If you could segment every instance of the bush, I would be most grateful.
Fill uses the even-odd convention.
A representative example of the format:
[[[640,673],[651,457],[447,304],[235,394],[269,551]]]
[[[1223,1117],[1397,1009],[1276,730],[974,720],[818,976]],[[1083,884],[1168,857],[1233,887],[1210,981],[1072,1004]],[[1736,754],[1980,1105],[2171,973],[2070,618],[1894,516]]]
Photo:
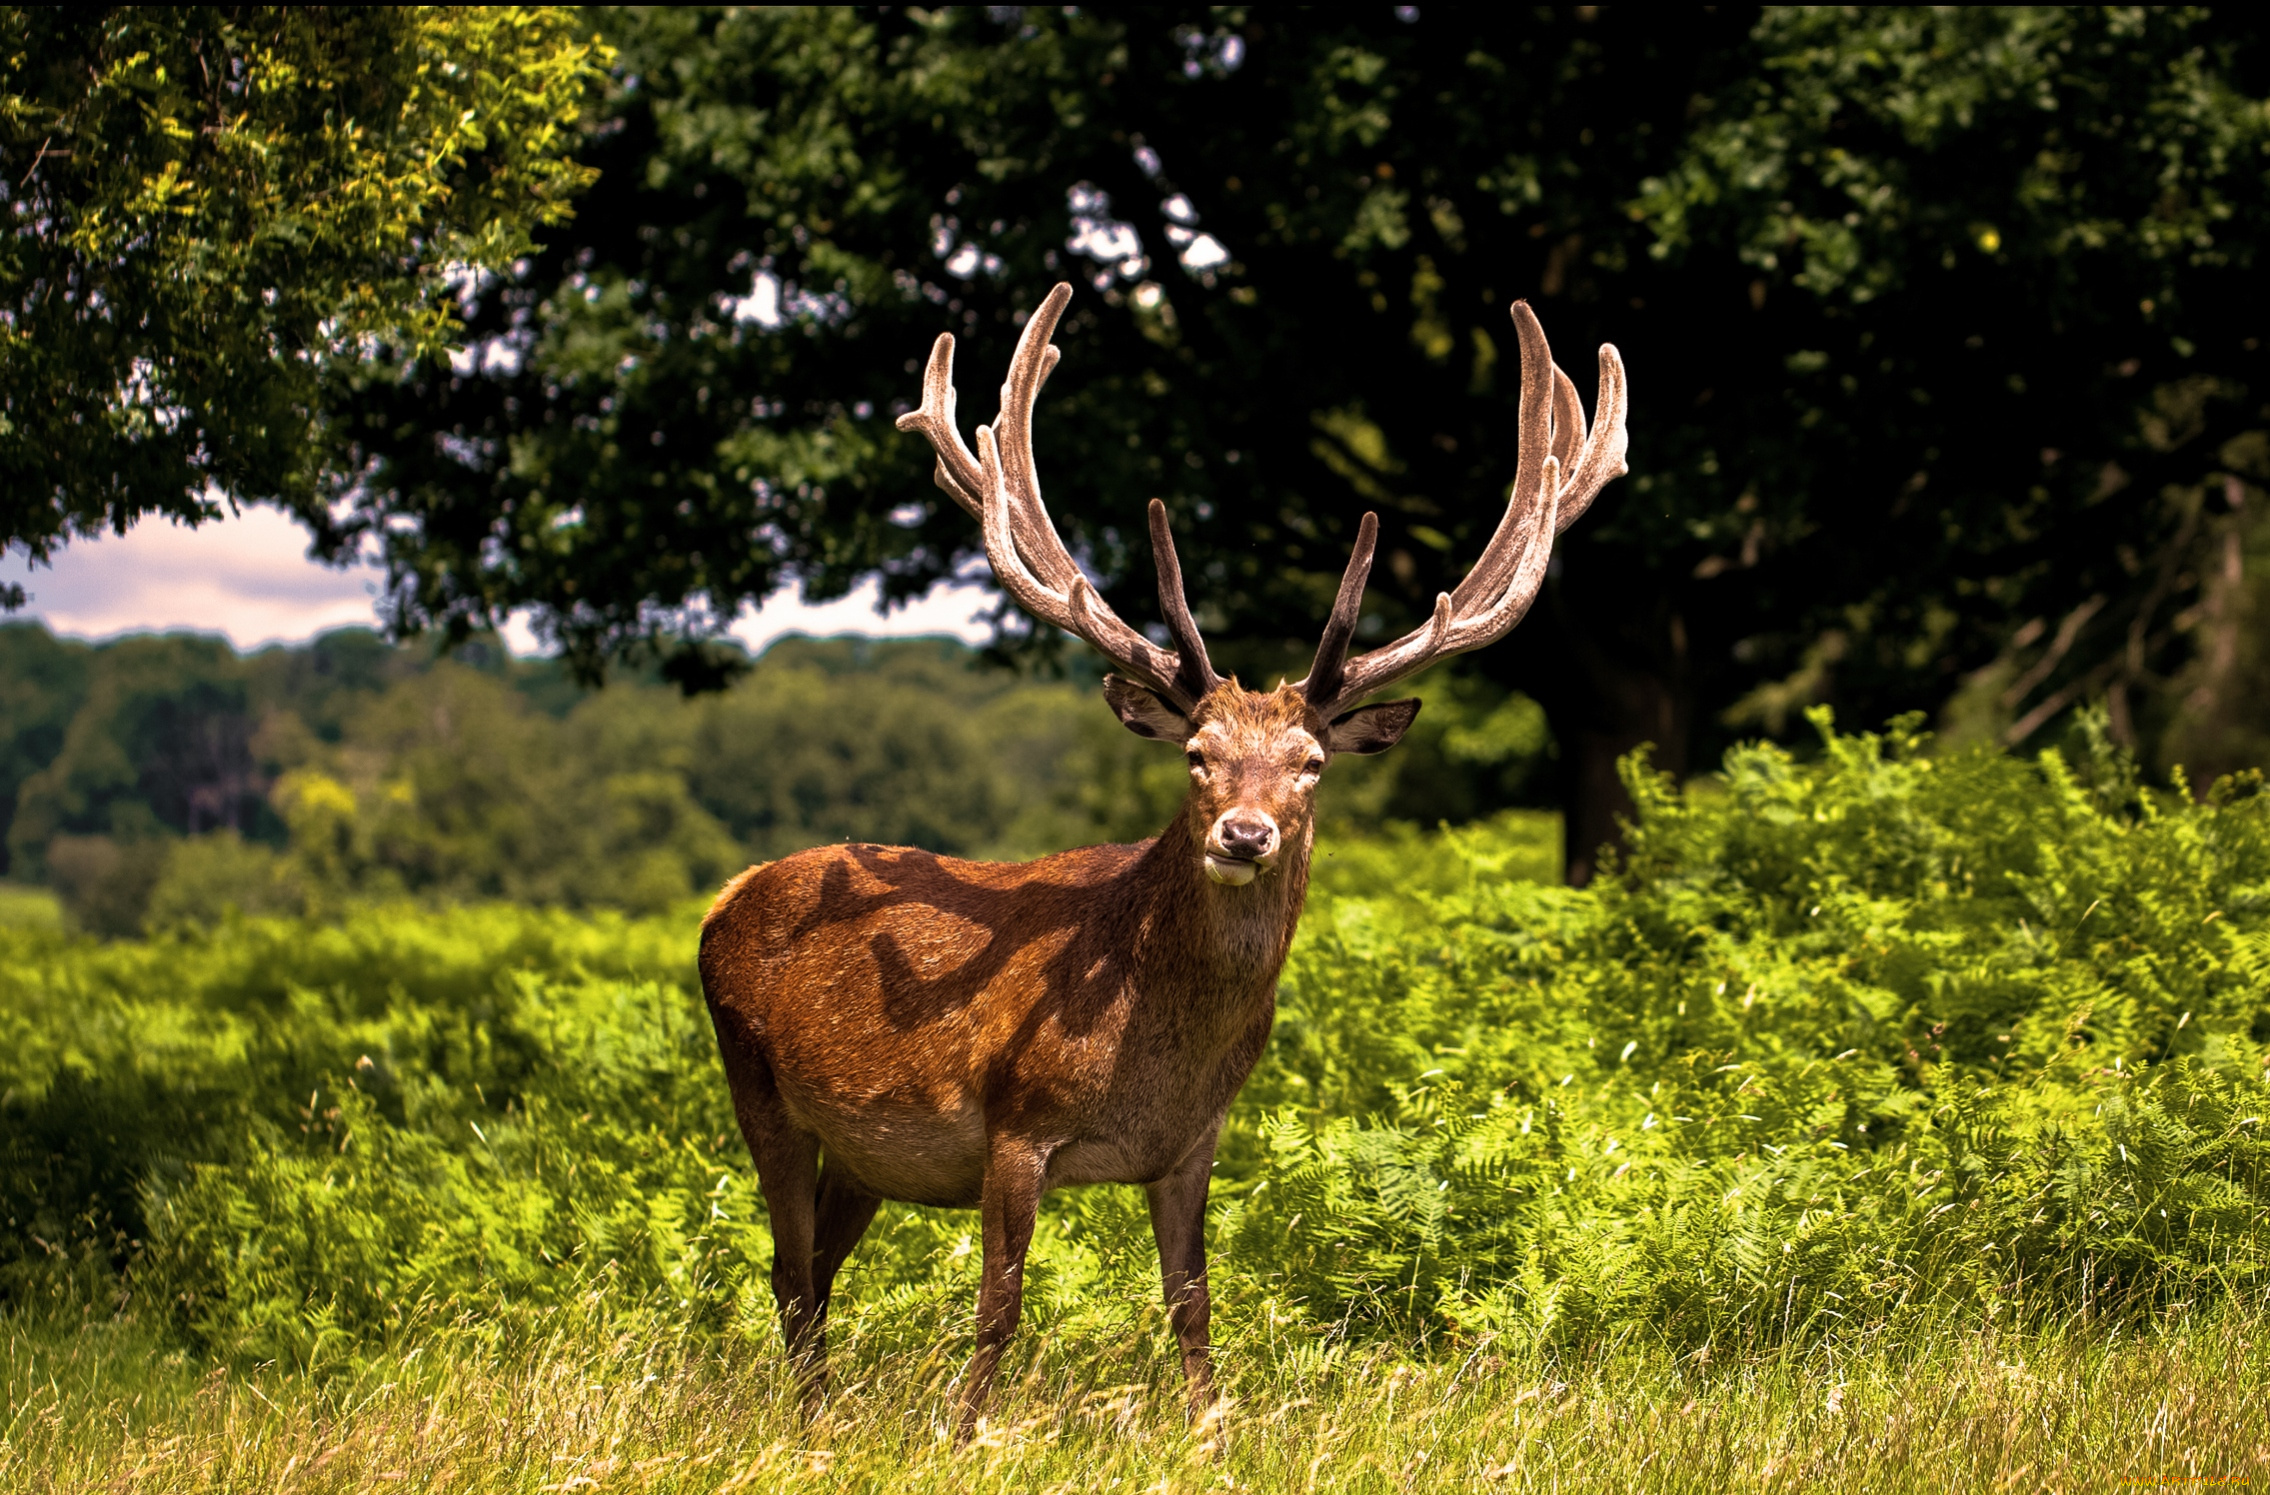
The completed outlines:
[[[1626,857],[1586,892],[1549,886],[1551,826],[1535,816],[1330,845],[1282,990],[1278,1032],[1231,1120],[1216,1178],[1216,1283],[1226,1340],[1355,1334],[1422,1344],[1495,1333],[1556,1350],[1641,1334],[1681,1348],[1819,1340],[1946,1314],[1993,1322],[2133,1314],[2270,1288],[2270,1160],[2262,1144],[2270,1031],[2270,801],[2227,785],[2205,804],[2143,790],[2117,757],[1930,756],[1912,732],[1840,737],[1825,723],[1816,762],[1764,747],[1732,753],[1718,782],[1682,793],[1633,766],[1640,817]],[[0,1288],[17,1300],[116,1283],[210,1353],[327,1366],[437,1332],[510,1340],[560,1314],[769,1337],[768,1237],[691,972],[696,906],[655,918],[480,909],[361,908],[328,924],[252,917],[111,946],[38,928],[0,931],[0,1197],[10,1223]],[[1157,1291],[1149,1234],[1137,1191],[1099,1188],[1051,1196],[1027,1280],[1032,1322],[1073,1344],[1120,1337]],[[977,1264],[971,1215],[890,1206],[852,1263],[836,1322],[865,1343],[928,1343],[967,1313]]]
[[[232,829],[163,844],[162,870],[150,892],[140,923],[149,928],[215,924],[233,915],[276,914],[301,911],[306,902],[304,869],[271,847],[242,840]]]
[[[154,838],[123,842],[111,836],[56,836],[46,847],[46,870],[76,926],[97,934],[120,936],[139,933],[150,896],[163,875],[168,848],[164,841]]]
[[[1443,835],[1433,884],[1318,906],[1287,973],[1273,1057],[1245,1098],[1265,1111],[1236,1236],[1286,1296],[1414,1333],[1453,1323],[1588,1339],[1639,1324],[1681,1341],[1818,1332],[1915,1307],[2067,1313],[2270,1286],[2264,1060],[2269,1051],[2270,804],[2151,795],[2109,751],[2082,765],[1972,753],[1933,758],[1906,725],[1885,736],[1837,736],[1823,716],[1820,761],[1761,746],[1730,753],[1720,781],[1685,794],[1630,764],[1640,816],[1623,863],[1581,895],[1491,877],[1486,833]]]

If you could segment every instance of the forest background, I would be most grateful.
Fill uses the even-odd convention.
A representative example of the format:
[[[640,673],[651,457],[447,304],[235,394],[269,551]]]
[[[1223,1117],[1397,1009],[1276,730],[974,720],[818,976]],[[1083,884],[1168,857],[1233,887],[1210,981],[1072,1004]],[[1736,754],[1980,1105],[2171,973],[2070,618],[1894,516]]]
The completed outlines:
[[[1101,704],[1099,670],[1030,680],[951,640],[788,639],[769,648],[755,677],[691,700],[668,683],[626,675],[590,693],[557,661],[514,660],[493,637],[440,654],[353,628],[244,656],[217,640],[178,633],[89,646],[14,623],[0,627],[0,884],[52,890],[78,928],[114,937],[241,914],[324,915],[351,900],[497,900],[650,913],[677,906],[747,865],[821,842],[860,839],[980,857],[1024,857],[1099,840],[1141,840],[1165,824],[1185,789],[1180,761],[1129,735]],[[1325,801],[1328,824],[1343,831],[1476,820],[1540,798],[1551,765],[1545,723],[1534,701],[1450,671],[1417,682],[1429,709],[1397,755],[1343,764]]]

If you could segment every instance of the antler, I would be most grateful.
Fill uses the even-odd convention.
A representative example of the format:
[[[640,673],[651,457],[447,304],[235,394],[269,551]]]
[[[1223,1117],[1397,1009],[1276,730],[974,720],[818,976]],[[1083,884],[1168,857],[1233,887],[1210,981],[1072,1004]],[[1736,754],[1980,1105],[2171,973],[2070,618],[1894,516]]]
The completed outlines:
[[[1329,719],[1338,709],[1414,674],[1441,658],[1485,646],[1503,637],[1524,617],[1544,578],[1553,538],[1581,515],[1608,481],[1626,472],[1626,382],[1619,354],[1611,344],[1600,347],[1596,423],[1587,434],[1581,401],[1571,380],[1554,365],[1540,325],[1525,300],[1511,307],[1521,349],[1522,370],[1516,474],[1504,516],[1476,565],[1452,592],[1439,594],[1428,622],[1392,643],[1353,659],[1346,658],[1377,542],[1377,515],[1365,514],[1310,676],[1299,685],[1313,706]]]
[[[1004,590],[1031,616],[1084,639],[1124,671],[1187,714],[1218,681],[1187,603],[1164,504],[1152,498],[1147,515],[1158,574],[1161,611],[1177,649],[1161,650],[1117,617],[1094,590],[1057,535],[1042,498],[1031,446],[1030,422],[1035,399],[1061,355],[1049,340],[1071,295],[1070,284],[1058,284],[1028,320],[1001,391],[997,428],[978,428],[976,456],[963,444],[956,420],[957,397],[952,378],[953,336],[938,336],[925,373],[922,405],[897,419],[898,429],[924,434],[937,456],[936,484],[982,523],[987,559]]]

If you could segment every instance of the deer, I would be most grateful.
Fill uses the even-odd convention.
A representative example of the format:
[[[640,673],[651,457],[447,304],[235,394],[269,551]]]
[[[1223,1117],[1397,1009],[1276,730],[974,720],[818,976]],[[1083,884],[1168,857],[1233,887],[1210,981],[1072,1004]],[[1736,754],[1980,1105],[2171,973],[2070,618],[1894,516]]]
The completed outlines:
[[[1089,846],[1019,863],[979,863],[900,846],[829,844],[750,868],[728,881],[701,923],[699,970],[737,1120],[755,1165],[775,1247],[770,1277],[786,1345],[811,1403],[825,1390],[827,1309],[836,1277],[884,1201],[979,1210],[983,1236],[975,1351],[961,1383],[959,1437],[975,1432],[1021,1312],[1023,1271],[1043,1194],[1057,1188],[1115,1182],[1145,1189],[1192,1418],[1215,1416],[1205,1232],[1210,1175],[1223,1120],[1270,1037],[1277,983],[1306,901],[1319,781],[1336,756],[1389,750],[1417,718],[1417,699],[1363,702],[1441,659],[1498,641],[1519,623],[1541,588],[1553,541],[1625,467],[1626,377],[1616,348],[1602,344],[1593,426],[1525,301],[1511,305],[1521,356],[1516,472],[1503,515],[1473,568],[1410,634],[1350,658],[1380,525],[1365,513],[1307,677],[1263,693],[1217,673],[1192,615],[1165,505],[1153,497],[1147,514],[1168,649],[1119,619],[1075,561],[1044,505],[1030,441],[1034,402],[1060,356],[1051,339],[1072,292],[1060,283],[1023,325],[992,427],[979,426],[973,455],[957,426],[951,333],[935,339],[918,406],[896,423],[933,447],[936,485],[977,520],[997,583],[1035,622],[1069,632],[1109,661],[1102,695],[1128,730],[1184,752],[1190,789],[1170,824],[1140,844]]]

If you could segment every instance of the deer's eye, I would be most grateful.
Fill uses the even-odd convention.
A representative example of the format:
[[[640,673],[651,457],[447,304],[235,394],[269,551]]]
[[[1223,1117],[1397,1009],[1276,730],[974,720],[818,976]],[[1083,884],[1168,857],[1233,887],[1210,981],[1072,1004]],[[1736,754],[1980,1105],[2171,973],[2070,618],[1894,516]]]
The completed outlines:
[[[1303,772],[1312,776],[1320,775],[1326,766],[1325,760],[1319,757],[1310,759],[1304,766]]]
[[[1199,751],[1194,749],[1186,752],[1186,759],[1192,771],[1196,773],[1203,773],[1205,769],[1205,760],[1203,754]]]

